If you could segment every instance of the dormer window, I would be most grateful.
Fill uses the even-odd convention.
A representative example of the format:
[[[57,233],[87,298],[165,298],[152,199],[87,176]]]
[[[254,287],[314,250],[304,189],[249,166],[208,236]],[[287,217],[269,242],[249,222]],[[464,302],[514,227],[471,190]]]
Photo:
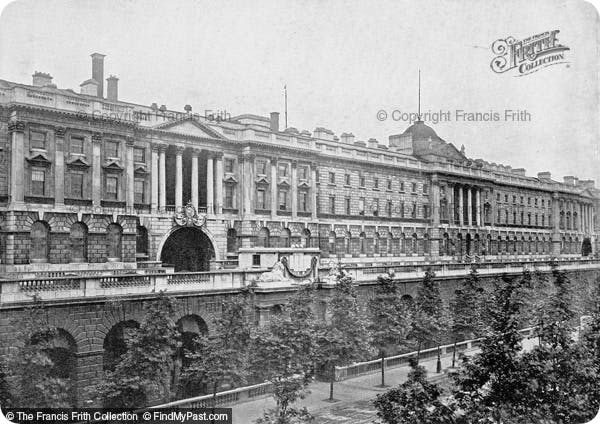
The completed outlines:
[[[46,148],[46,133],[38,131],[31,131],[30,134],[30,147],[33,149],[40,149],[45,150]]]
[[[80,136],[72,136],[70,139],[70,152],[73,154],[83,154],[84,152],[84,138]]]

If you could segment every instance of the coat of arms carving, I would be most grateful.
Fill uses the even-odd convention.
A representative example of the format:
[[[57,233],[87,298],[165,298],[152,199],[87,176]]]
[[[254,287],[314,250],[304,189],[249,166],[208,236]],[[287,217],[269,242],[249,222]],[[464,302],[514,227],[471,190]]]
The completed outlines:
[[[203,226],[206,222],[206,214],[198,214],[195,208],[190,201],[182,208],[178,208],[174,215],[174,220],[177,225],[182,226],[194,226],[199,227]]]

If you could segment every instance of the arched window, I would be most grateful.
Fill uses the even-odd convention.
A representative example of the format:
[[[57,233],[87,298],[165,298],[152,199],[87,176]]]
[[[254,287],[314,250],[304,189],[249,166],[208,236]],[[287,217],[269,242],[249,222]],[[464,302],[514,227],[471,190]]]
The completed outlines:
[[[422,241],[423,245],[423,253],[425,254],[429,254],[430,252],[430,244],[429,235],[427,234],[425,234]]]
[[[304,229],[301,234],[301,244],[303,248],[307,248],[312,246],[310,246],[311,238],[311,234],[309,230],[308,229]]]
[[[374,246],[373,248],[374,254],[380,254],[380,237],[378,233],[375,233],[374,236]]]
[[[229,228],[227,232],[227,252],[232,253],[237,251],[237,231],[233,228]]]
[[[400,236],[400,253],[402,254],[406,254],[407,252],[407,248],[406,237],[404,233],[403,232]]]
[[[566,229],[569,230],[571,229],[571,214],[572,213],[568,212],[566,214]]]
[[[363,231],[359,236],[359,250],[361,254],[365,254],[366,252],[366,245],[365,234]]]
[[[259,230],[257,240],[257,247],[263,247],[267,248],[270,247],[270,233],[268,229],[263,227]]]
[[[351,236],[349,232],[346,232],[344,236],[344,253],[346,254],[350,254],[351,246]]]
[[[393,253],[393,236],[391,232],[387,234],[387,253],[388,255],[392,255]]]
[[[122,229],[120,225],[113,223],[107,227],[107,256],[109,261],[120,261],[122,258]]]
[[[450,255],[450,241],[448,233],[444,233],[443,236],[443,244],[442,255],[446,255],[446,256]]]
[[[291,233],[289,229],[285,228],[281,231],[280,241],[281,247],[288,248],[291,246]]]
[[[87,227],[84,223],[80,222],[76,222],[71,226],[70,233],[70,246],[71,262],[87,262],[87,234],[88,232]]]
[[[337,251],[336,246],[336,235],[333,231],[329,233],[328,241],[329,249],[329,254],[331,255],[335,255]]]
[[[148,234],[147,230],[144,226],[138,225],[136,231],[136,254],[142,257],[146,257],[148,254]]]
[[[422,255],[423,251],[422,247],[422,243],[419,242],[418,235],[415,233],[413,233],[412,238],[412,251],[413,253],[417,253],[418,255]]]
[[[49,247],[50,241],[50,229],[47,223],[43,221],[37,221],[32,224],[30,232],[30,248],[29,257],[31,263],[43,263],[48,262]]]

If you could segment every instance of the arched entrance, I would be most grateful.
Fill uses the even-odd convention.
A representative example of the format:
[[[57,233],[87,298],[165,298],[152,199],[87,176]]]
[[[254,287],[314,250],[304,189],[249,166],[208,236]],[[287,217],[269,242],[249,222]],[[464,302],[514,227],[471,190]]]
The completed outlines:
[[[466,255],[471,255],[471,243],[472,239],[471,234],[467,234],[466,237],[466,246],[465,251],[466,249]]]
[[[213,246],[207,235],[200,229],[192,227],[182,227],[171,233],[165,242],[161,251],[160,260],[166,265],[174,266],[176,272],[183,271],[197,272],[198,271],[207,271],[210,267],[210,260],[215,258],[215,254]]]
[[[191,365],[191,361],[188,355],[197,352],[200,347],[197,343],[202,343],[202,339],[199,337],[208,335],[208,328],[205,321],[199,316],[195,315],[187,315],[178,320],[177,326],[181,339],[181,345],[176,352],[175,357],[172,379],[172,383],[176,390],[179,397],[183,398],[197,396],[206,392],[206,388],[204,383],[199,381],[189,380],[182,377],[181,373]]]
[[[113,326],[106,335],[103,342],[104,353],[103,356],[103,369],[106,371],[114,371],[115,367],[120,362],[122,355],[128,350],[128,341],[135,333],[139,327],[139,324],[135,321],[129,320],[127,321],[122,321]]]

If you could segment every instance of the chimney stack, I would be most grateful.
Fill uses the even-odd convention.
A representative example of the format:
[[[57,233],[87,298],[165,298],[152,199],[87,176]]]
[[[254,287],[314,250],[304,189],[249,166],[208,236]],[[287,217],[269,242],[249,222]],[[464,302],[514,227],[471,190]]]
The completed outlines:
[[[103,84],[104,80],[104,59],[105,55],[98,53],[94,53],[91,55],[92,59],[92,79],[96,80],[98,83],[97,93],[97,97],[103,98],[104,94],[104,88]]]
[[[377,148],[379,143],[378,142],[375,138],[370,138],[367,143],[369,148]]]
[[[577,179],[573,176],[565,176],[563,177],[564,183],[565,184],[570,186],[574,186],[575,184],[575,179]]]
[[[97,96],[98,90],[98,83],[97,81],[93,79],[89,79],[80,84],[81,90],[81,94],[93,96]]]
[[[279,132],[279,112],[271,112],[270,115],[270,128],[272,132]]]
[[[110,74],[109,78],[106,79],[107,83],[107,100],[117,102],[118,100],[118,81],[119,79],[115,76]]]
[[[42,87],[47,86],[52,84],[52,77],[50,74],[37,71],[32,75],[33,78],[32,85],[36,87]]]
[[[355,136],[351,133],[342,133],[341,135],[341,139],[342,143],[347,144],[352,144],[354,141]]]
[[[537,174],[538,178],[538,179],[543,180],[551,180],[551,173],[547,171],[545,172],[540,172]]]

